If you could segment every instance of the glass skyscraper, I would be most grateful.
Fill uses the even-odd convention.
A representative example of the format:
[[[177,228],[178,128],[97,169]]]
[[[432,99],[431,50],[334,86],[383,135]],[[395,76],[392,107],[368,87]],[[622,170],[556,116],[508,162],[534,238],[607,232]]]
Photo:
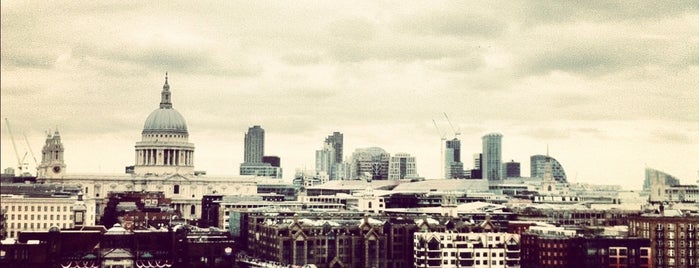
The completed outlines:
[[[504,178],[502,167],[502,134],[496,133],[492,133],[486,135],[482,137],[483,146],[482,159],[482,175],[484,179],[491,180],[500,180]]]

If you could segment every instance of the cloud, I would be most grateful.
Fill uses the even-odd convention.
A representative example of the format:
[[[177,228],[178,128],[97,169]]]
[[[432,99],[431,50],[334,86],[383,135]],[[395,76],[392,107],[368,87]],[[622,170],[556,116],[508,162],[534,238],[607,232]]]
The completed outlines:
[[[455,7],[455,10],[446,10],[434,11],[428,14],[423,14],[407,16],[401,19],[396,27],[402,31],[417,35],[442,35],[451,36],[459,38],[493,38],[502,34],[507,29],[507,25],[500,17],[499,19],[493,15],[479,14],[472,9]]]

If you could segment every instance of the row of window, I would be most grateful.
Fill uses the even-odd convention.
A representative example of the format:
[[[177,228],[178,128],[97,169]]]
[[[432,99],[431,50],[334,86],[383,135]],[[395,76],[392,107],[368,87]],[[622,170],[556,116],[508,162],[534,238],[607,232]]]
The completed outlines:
[[[24,220],[35,220],[35,215],[30,215],[24,214]],[[54,215],[50,215],[44,214],[43,216],[43,220],[54,220]],[[11,214],[9,218],[9,220],[15,220],[15,214]],[[36,215],[36,220],[41,220],[41,216],[43,215]],[[60,220],[61,216],[62,215],[55,215],[56,216],[55,218],[56,220]],[[17,220],[22,220],[22,215],[17,215]],[[63,220],[66,220],[67,216],[66,214],[63,214]],[[72,219],[73,215],[70,215],[71,221]]]
[[[61,207],[65,213],[67,211],[70,209],[72,212],[72,206],[66,206],[68,205],[63,206],[30,206],[26,205],[22,206],[17,206],[11,205],[13,206],[6,206],[4,207],[6,211],[10,212],[11,211],[15,211],[15,209],[17,209],[16,211],[29,211],[33,212],[36,208],[36,211],[41,212],[43,207],[43,211],[46,212],[54,212],[54,208],[57,212],[61,211]]]
[[[16,228],[17,229],[26,229],[24,230],[38,228],[45,229],[47,229],[53,225],[57,226],[61,226],[61,224],[65,227],[67,223],[52,223],[50,224],[46,222],[42,223],[32,223],[28,223],[24,222],[26,223],[17,223]],[[10,229],[15,229],[15,223],[10,223]],[[72,226],[72,223],[69,224]]]

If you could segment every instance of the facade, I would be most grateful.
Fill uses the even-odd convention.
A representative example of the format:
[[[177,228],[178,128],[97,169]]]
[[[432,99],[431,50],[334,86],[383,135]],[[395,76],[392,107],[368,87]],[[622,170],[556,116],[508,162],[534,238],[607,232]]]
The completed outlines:
[[[416,178],[418,175],[416,169],[416,163],[415,158],[409,154],[405,153],[398,153],[390,157],[389,166],[388,180],[399,180],[409,178]]]
[[[414,237],[415,267],[516,267],[520,267],[520,236],[516,234],[497,232],[463,233],[459,232],[430,232],[428,233],[415,233]]]
[[[629,219],[629,236],[638,237],[651,240],[650,246],[652,254],[651,259],[653,260],[652,267],[657,268],[663,268],[674,267],[678,268],[699,267],[699,257],[699,216],[695,215],[684,215],[677,213],[670,215],[669,211],[663,211],[661,207],[661,212],[658,214],[646,214],[638,216],[634,216]]]
[[[0,197],[0,205],[2,210],[5,211],[5,216],[7,231],[7,237],[17,239],[21,232],[40,231],[47,232],[51,227],[56,227],[64,229],[75,228],[76,211],[75,205],[79,202],[78,194],[70,194],[66,193],[61,195],[51,195],[51,194],[39,196],[14,195],[4,194]],[[96,205],[94,200],[88,200],[82,204],[86,207],[85,214],[78,216],[78,218],[82,218],[83,222],[94,223],[96,219]]]
[[[242,163],[240,167],[240,175],[251,176],[265,177],[281,179],[283,175],[281,167],[275,167],[268,163]]]
[[[514,162],[514,160],[511,161],[503,164],[503,170],[504,168],[506,178],[516,178],[521,177],[520,167],[520,163],[518,162]]]
[[[249,128],[245,134],[244,145],[244,163],[261,163],[264,155],[264,139],[265,131],[258,125]]]
[[[357,179],[386,180],[388,176],[390,155],[383,149],[376,147],[371,147],[369,148],[364,148],[356,149],[352,155],[351,168],[352,179]]]
[[[482,137],[482,151],[482,174],[483,178],[489,181],[496,180],[501,180],[505,178],[502,169],[502,134],[496,133],[492,133],[486,135]]]
[[[370,218],[363,218],[356,214],[348,214],[340,219],[327,217],[323,219],[278,214],[274,216],[270,215],[250,216],[248,230],[248,251],[263,259],[287,265],[302,265],[313,264],[319,267],[386,267],[386,237],[383,227],[383,221]]]
[[[146,119],[142,133],[142,140],[136,143],[135,148],[136,155],[135,160],[134,173],[138,175],[157,175],[174,174],[174,169],[179,174],[194,174],[194,145],[188,142],[188,131],[186,123],[183,116],[172,107],[172,102],[170,88],[166,74],[165,81],[161,95],[160,107],[152,112]]]
[[[530,172],[531,178],[543,178],[545,171],[547,163],[549,162],[551,163],[552,173],[556,181],[564,183],[567,183],[567,179],[566,174],[561,164],[557,160],[552,157],[545,155],[534,155],[530,157]]]
[[[574,230],[569,230],[562,227],[544,226],[531,226],[528,231],[523,232],[521,237],[522,255],[521,268],[550,268],[557,267],[566,268],[571,267],[575,268],[579,267],[592,268],[604,267],[615,268],[631,268],[635,267],[642,268],[656,267],[651,265],[650,244],[649,239],[617,237],[585,236],[580,235]]]

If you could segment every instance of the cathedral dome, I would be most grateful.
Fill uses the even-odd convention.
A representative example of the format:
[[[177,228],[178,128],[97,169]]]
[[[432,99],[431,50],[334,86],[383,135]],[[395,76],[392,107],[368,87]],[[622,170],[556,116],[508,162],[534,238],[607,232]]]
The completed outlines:
[[[186,123],[183,116],[172,107],[170,87],[168,83],[167,72],[166,74],[165,81],[161,95],[161,100],[159,109],[154,110],[147,118],[144,125],[143,133],[154,132],[162,132],[181,133],[188,134]]]
[[[168,132],[183,133],[188,134],[187,127],[185,120],[181,114],[174,109],[170,108],[160,108],[153,111],[147,118],[144,125],[143,132]]]

